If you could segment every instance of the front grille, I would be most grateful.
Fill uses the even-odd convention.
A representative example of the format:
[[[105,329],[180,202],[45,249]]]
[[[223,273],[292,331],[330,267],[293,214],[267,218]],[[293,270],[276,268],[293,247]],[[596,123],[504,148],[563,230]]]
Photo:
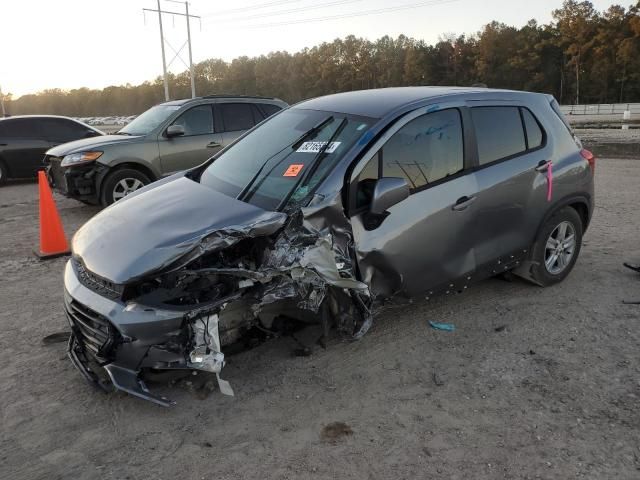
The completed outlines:
[[[121,298],[124,291],[124,286],[107,281],[87,270],[79,259],[73,258],[72,262],[78,278],[81,284],[93,291],[105,297],[112,299],[117,299]]]
[[[66,306],[66,312],[72,324],[74,333],[79,344],[95,357],[106,360],[109,356],[116,342],[117,332],[110,322],[105,317],[86,306],[81,304],[75,300],[71,300]]]

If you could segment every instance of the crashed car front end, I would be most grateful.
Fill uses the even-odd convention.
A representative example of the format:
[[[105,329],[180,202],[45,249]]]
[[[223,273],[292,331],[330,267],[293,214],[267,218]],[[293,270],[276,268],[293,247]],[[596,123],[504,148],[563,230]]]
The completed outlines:
[[[272,212],[261,216],[253,223],[224,230],[214,229],[195,240],[171,247],[159,247],[174,252],[152,272],[117,284],[92,272],[79,253],[85,253],[80,243],[110,242],[96,237],[87,240],[87,232],[80,231],[74,241],[75,256],[67,263],[65,273],[65,308],[72,330],[68,355],[87,380],[106,389],[116,388],[164,406],[172,405],[172,401],[149,391],[144,381],[144,372],[151,370],[171,370],[194,369],[216,374],[222,394],[234,395],[231,386],[219,377],[225,362],[223,347],[236,342],[254,326],[271,332],[278,313],[288,309],[307,313],[307,321],[324,323],[325,329],[334,326],[353,339],[362,336],[370,326],[370,295],[366,285],[356,280],[349,245],[353,243],[347,230],[329,228],[323,219],[328,211],[336,208],[332,202],[324,202],[324,206],[301,209],[292,214]],[[110,278],[124,278],[111,271]],[[101,258],[95,265],[103,271]],[[164,188],[173,189],[175,184]]]
[[[70,357],[87,379],[99,385],[116,388],[166,406],[172,402],[149,391],[143,381],[148,370],[197,369],[217,374],[222,393],[232,394],[231,386],[219,378],[225,361],[223,349],[253,330],[277,334],[287,329],[287,322],[320,324],[326,334],[332,326],[350,338],[360,338],[371,325],[371,296],[368,285],[358,280],[353,236],[342,202],[340,181],[322,195],[313,192],[342,156],[357,149],[371,121],[359,117],[316,111],[288,110],[269,120],[204,166],[162,180],[133,193],[95,216],[75,234],[72,244],[73,256],[65,271],[65,306],[73,332],[69,348]]]

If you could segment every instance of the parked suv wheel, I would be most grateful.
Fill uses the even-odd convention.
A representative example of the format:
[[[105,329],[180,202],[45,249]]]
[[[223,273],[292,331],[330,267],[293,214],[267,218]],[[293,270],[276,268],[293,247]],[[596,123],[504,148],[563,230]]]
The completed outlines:
[[[564,280],[573,268],[580,252],[582,240],[582,222],[578,213],[572,207],[565,207],[551,216],[546,222],[539,234],[533,248],[533,255],[534,265],[531,271],[534,280],[543,286],[549,286]]]
[[[107,176],[103,184],[102,191],[102,205],[107,206],[123,198],[127,195],[152,182],[147,176],[138,170],[125,168],[116,170]]]

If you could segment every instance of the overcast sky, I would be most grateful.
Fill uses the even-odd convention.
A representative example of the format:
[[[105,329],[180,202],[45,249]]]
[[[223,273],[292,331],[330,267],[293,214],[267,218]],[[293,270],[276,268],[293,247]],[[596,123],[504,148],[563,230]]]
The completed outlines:
[[[350,34],[375,39],[386,34],[393,36],[403,34],[434,43],[443,33],[473,34],[493,19],[520,27],[533,17],[542,24],[551,21],[551,11],[561,6],[562,0],[258,0],[239,0],[223,2],[216,0],[191,0],[189,13],[202,16],[201,23],[196,19],[192,23],[193,62],[213,57],[229,60],[242,55],[254,56],[278,50],[295,51]],[[3,2],[0,11],[0,85],[4,93],[13,93],[14,97],[48,88],[70,89],[84,86],[94,88],[130,83],[134,84],[157,77],[162,71],[157,14],[147,12],[143,15],[143,8],[157,8],[156,0],[17,0]],[[170,46],[166,47],[167,63],[173,56],[172,47],[178,50],[186,39],[185,17],[163,15],[165,34]],[[184,13],[184,4],[161,0],[162,9]],[[611,4],[611,0],[592,0],[597,9],[604,10]],[[177,73],[186,67],[177,58],[169,69]],[[631,0],[619,2],[626,6]],[[188,61],[185,47],[183,58]],[[321,18],[325,21],[307,21]]]

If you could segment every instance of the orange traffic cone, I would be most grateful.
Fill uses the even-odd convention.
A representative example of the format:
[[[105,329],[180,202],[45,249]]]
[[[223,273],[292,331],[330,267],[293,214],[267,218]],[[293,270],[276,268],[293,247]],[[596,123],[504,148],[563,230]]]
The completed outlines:
[[[70,253],[69,247],[64,232],[61,220],[59,215],[44,171],[38,171],[40,235],[40,250],[33,252],[41,259],[47,259],[65,255]]]

